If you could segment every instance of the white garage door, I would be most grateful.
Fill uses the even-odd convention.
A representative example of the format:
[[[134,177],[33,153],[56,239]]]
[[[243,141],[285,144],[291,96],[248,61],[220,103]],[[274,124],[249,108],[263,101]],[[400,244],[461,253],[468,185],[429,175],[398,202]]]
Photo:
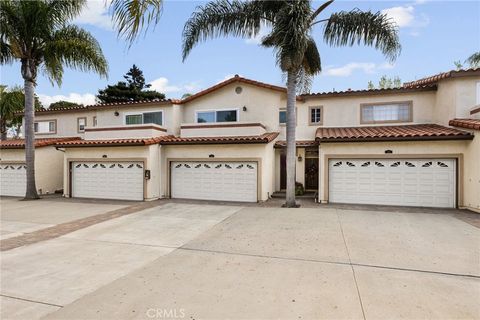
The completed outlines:
[[[339,203],[378,204],[383,205],[417,206],[434,207],[455,207],[456,181],[456,162],[452,159],[393,159],[389,160],[379,159],[334,159],[329,161],[329,201]]]
[[[143,182],[144,170],[142,162],[97,162],[72,162],[72,197],[108,199],[133,200],[143,200]]]
[[[208,200],[230,201],[257,202],[257,162],[207,162],[171,162],[171,198],[193,199]]]
[[[25,164],[11,163],[2,163],[0,166],[0,195],[7,196],[25,196],[26,190],[26,168]]]

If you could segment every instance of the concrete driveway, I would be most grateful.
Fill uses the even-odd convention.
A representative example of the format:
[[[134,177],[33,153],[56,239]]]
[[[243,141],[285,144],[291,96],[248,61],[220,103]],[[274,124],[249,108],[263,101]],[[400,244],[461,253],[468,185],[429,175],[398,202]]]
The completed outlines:
[[[86,202],[69,201],[58,197],[49,198],[33,201],[22,201],[21,198],[5,197],[0,198],[0,216],[1,220],[0,231],[0,239],[5,239],[15,237],[27,233],[75,220],[100,214],[106,212],[126,207],[130,203],[126,202],[119,203],[97,202],[90,203]]]
[[[383,319],[407,318],[464,319],[480,318],[480,229],[462,221],[449,214],[367,211],[324,208],[290,209],[169,203],[89,227],[58,238],[2,252],[2,319],[16,318],[75,319],[156,319],[165,318],[310,319],[316,318]]]

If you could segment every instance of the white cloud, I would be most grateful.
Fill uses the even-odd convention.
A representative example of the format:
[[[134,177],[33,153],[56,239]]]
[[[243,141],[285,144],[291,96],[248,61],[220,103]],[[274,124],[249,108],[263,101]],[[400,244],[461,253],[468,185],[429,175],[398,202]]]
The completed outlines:
[[[400,28],[410,26],[413,22],[415,20],[414,11],[415,10],[413,6],[400,6],[396,7],[393,7],[382,10],[382,13],[386,14],[389,18],[393,19]]]
[[[86,5],[79,16],[75,20],[74,22],[80,24],[86,24],[96,26],[108,30],[113,30],[113,24],[110,16],[108,12],[108,8],[110,4],[111,0],[88,0]]]
[[[428,17],[424,14],[419,14],[421,15],[416,14],[414,5],[408,5],[404,6],[400,6],[388,8],[380,11],[385,14],[390,18],[397,24],[399,28],[406,28],[404,27],[415,28],[424,27],[428,25],[430,21]],[[420,4],[423,2],[417,2],[414,4]]]
[[[199,84],[196,82],[190,82],[185,84],[179,85],[172,85],[166,77],[160,77],[150,82],[151,86],[150,89],[158,91],[165,94],[172,93],[193,93],[199,90]]]
[[[331,66],[326,68],[323,73],[323,75],[331,76],[336,77],[348,77],[353,73],[358,70],[362,71],[367,74],[373,74],[380,70],[386,70],[394,68],[394,65],[387,63],[379,64],[368,62],[352,62],[340,67],[335,67]]]
[[[88,93],[83,94],[75,93],[71,93],[67,96],[63,95],[55,95],[51,96],[43,94],[38,94],[39,99],[44,107],[48,108],[50,104],[59,101],[66,101],[73,102],[85,105],[90,105],[95,104],[95,95]]]

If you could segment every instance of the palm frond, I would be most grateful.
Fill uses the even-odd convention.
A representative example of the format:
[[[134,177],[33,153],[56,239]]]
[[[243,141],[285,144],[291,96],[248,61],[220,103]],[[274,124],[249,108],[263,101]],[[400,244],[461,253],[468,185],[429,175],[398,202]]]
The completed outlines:
[[[60,84],[63,71],[63,65],[75,69],[83,71],[93,71],[102,76],[106,76],[108,71],[108,64],[105,58],[98,42],[90,33],[74,25],[68,25],[54,33],[52,41],[48,42],[45,47],[44,61],[45,63],[45,70],[50,79]]]
[[[47,0],[47,13],[45,16],[52,20],[55,26],[60,27],[80,14],[86,3],[86,0]],[[37,16],[42,16],[41,14]]]
[[[318,50],[318,48],[313,38],[310,38],[308,42],[307,47],[304,54],[304,59],[302,65],[302,67],[306,73],[312,76],[313,76],[321,72],[322,68],[321,67],[321,59],[320,54]]]
[[[123,37],[131,44],[143,30],[147,32],[151,24],[157,25],[161,16],[163,8],[163,0],[112,0],[110,7],[113,13],[113,17],[112,18],[119,35]]]
[[[310,37],[310,14],[311,10],[309,1],[293,1],[291,2],[286,2],[284,6],[277,12],[272,30],[269,35],[262,39],[262,45],[268,47],[272,47],[276,52],[277,63],[284,72],[291,70],[295,70],[300,67],[303,62],[304,54],[307,48]]]
[[[469,63],[470,67],[475,68],[476,68],[480,67],[480,52],[477,52],[473,54],[465,61],[468,63]]]
[[[268,7],[263,1],[257,1],[245,2],[237,0],[230,1],[226,0],[217,0],[198,7],[185,24],[183,33],[182,57],[184,61],[192,49],[198,42],[204,41],[209,38],[232,35],[237,37],[248,38],[257,35],[260,29],[261,23],[268,24],[272,6]]]
[[[363,44],[368,46],[372,46],[381,51],[388,58],[393,62],[400,53],[401,47],[398,36],[396,24],[384,14],[380,12],[375,13],[369,12],[364,12],[358,9],[350,11],[342,11],[331,15],[326,24],[324,32],[324,40],[329,44],[333,46],[352,46],[355,44]]]

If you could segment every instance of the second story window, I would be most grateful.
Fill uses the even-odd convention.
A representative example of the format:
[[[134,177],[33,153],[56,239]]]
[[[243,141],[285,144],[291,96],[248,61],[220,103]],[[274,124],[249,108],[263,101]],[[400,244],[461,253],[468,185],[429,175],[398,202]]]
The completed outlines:
[[[234,109],[230,110],[226,110],[206,111],[198,111],[196,114],[196,122],[199,123],[204,123],[227,122],[237,122],[238,120],[238,110]]]
[[[286,124],[287,121],[286,110],[280,110],[279,113],[279,123],[282,124]]]
[[[55,134],[56,132],[56,120],[47,120],[43,121],[38,121],[34,122],[34,132],[37,134]]]
[[[322,113],[323,109],[320,105],[319,107],[310,107],[309,110],[309,124],[312,125],[321,125],[322,123],[323,114]]]
[[[364,124],[389,123],[402,122],[409,122],[413,121],[413,117],[412,102],[410,101],[408,102],[380,103],[376,104],[365,104],[361,105],[361,123]]]
[[[149,112],[134,114],[130,114],[125,116],[125,124],[127,125],[144,124],[152,124],[163,125],[163,114],[162,110],[157,112]]]
[[[85,132],[86,123],[87,119],[84,117],[80,118],[77,118],[77,131],[78,133],[82,133]]]

